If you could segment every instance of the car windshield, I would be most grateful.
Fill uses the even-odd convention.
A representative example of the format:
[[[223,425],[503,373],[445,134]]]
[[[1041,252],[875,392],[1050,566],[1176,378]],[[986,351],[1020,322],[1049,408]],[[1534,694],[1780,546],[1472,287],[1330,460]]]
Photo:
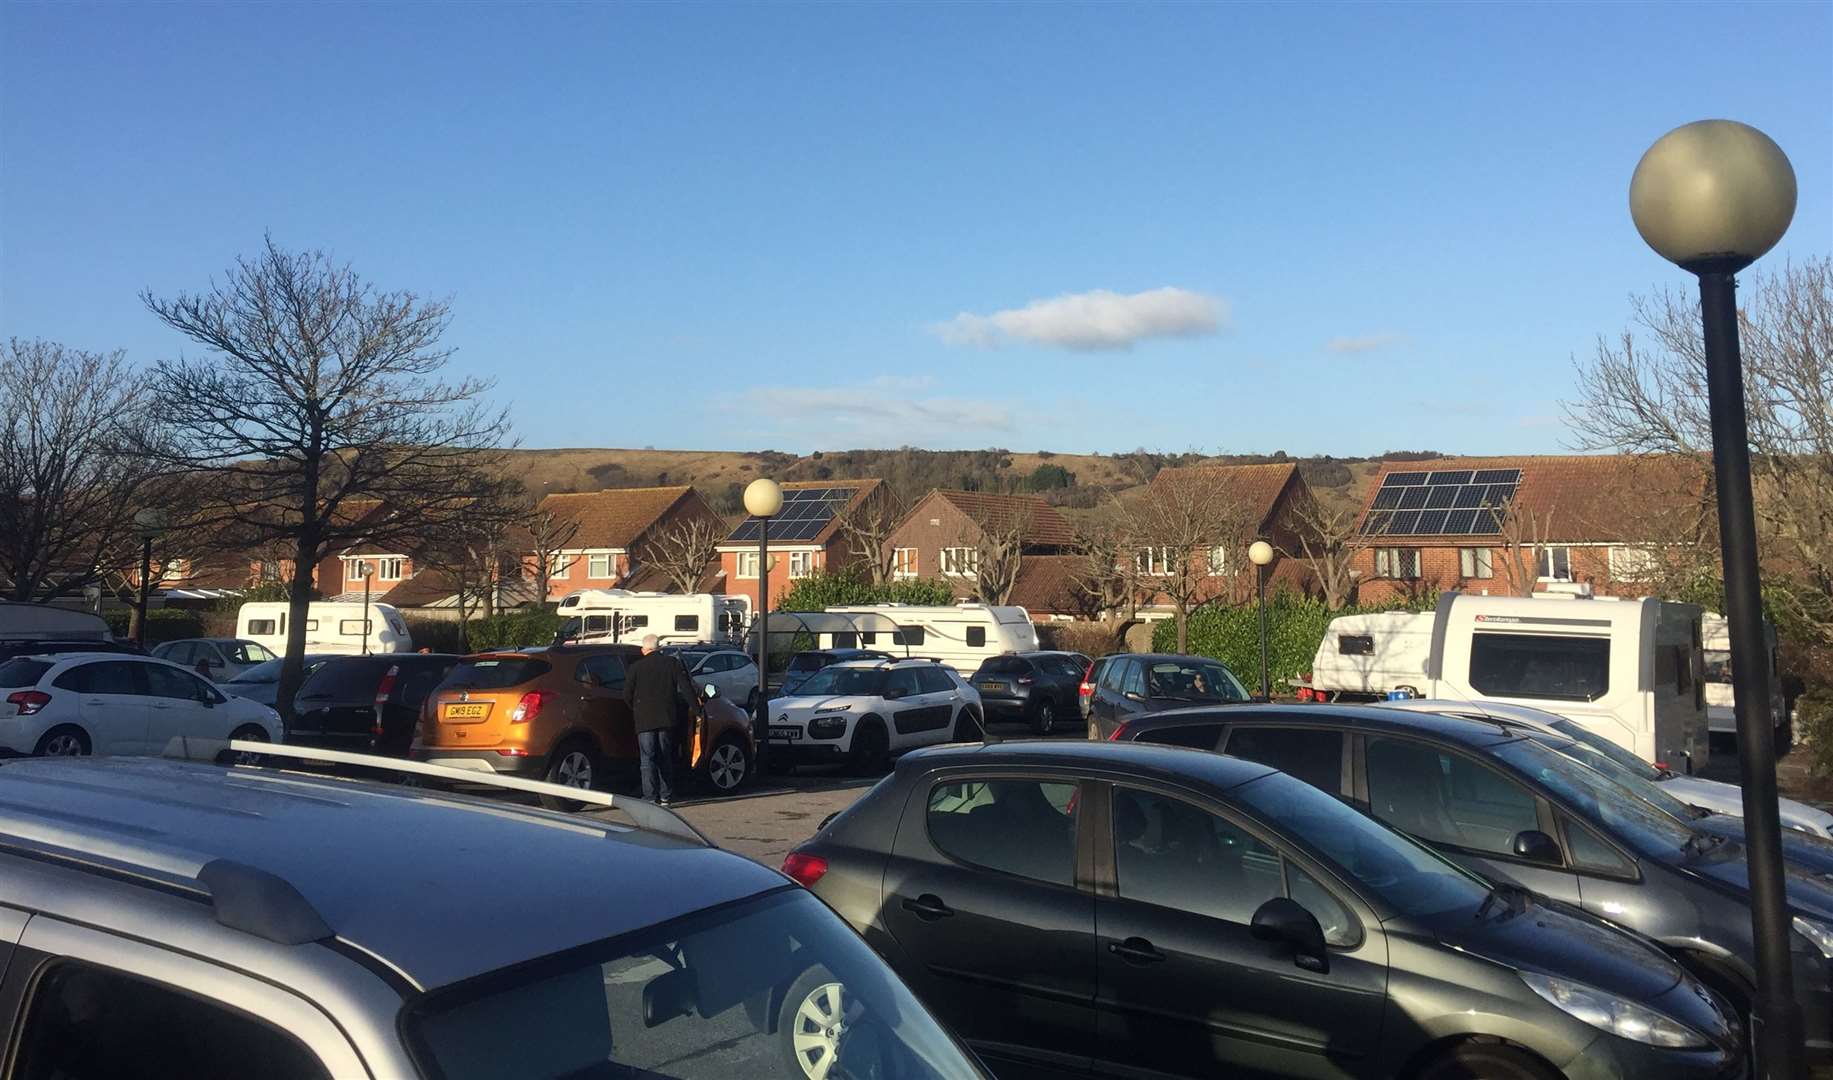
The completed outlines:
[[[815,897],[801,889],[788,889],[612,940],[597,949],[572,951],[433,993],[409,1009],[404,1026],[424,1072],[451,1080],[660,1078],[696,1080],[733,1077],[850,1080],[913,1080],[984,1076],[870,948]]]
[[[1533,778],[1562,798],[1572,810],[1641,853],[1658,857],[1669,857],[1684,851],[1694,835],[1687,823],[1635,795],[1618,783],[1534,741],[1525,738],[1492,748],[1491,755]]]
[[[1421,844],[1301,780],[1275,772],[1236,787],[1228,795],[1302,843],[1398,911],[1417,917],[1478,906],[1490,892],[1487,886]]]
[[[455,666],[440,685],[440,689],[472,689],[487,690],[508,688],[531,680],[552,670],[551,665],[543,660],[519,657],[486,657],[466,660]]]
[[[787,670],[793,672],[807,672],[821,670],[830,660],[822,654],[814,653],[801,653],[793,656],[789,662]]]
[[[1598,754],[1611,760],[1622,770],[1652,782],[1666,778],[1669,774],[1644,760],[1626,748],[1570,720],[1562,718],[1551,724],[1554,730],[1568,738],[1585,746]]]
[[[1556,743],[1542,741],[1557,751],[1625,788],[1633,795],[1648,802],[1669,815],[1685,820],[1701,816],[1688,805],[1637,772],[1627,769],[1589,745],[1562,740]]]
[[[801,685],[799,693],[805,696],[825,696],[844,695],[877,696],[881,694],[886,680],[886,673],[883,669],[831,666],[816,673]]]
[[[1247,692],[1229,671],[1219,663],[1209,662],[1159,660],[1149,662],[1147,668],[1147,693],[1150,698],[1205,702],[1237,702],[1249,700]]]

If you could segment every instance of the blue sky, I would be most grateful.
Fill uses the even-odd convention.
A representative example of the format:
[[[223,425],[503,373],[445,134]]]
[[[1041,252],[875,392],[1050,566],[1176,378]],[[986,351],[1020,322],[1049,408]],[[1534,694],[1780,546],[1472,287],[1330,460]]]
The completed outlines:
[[[1790,234],[1764,264],[1833,252],[1833,5],[732,5],[7,4],[0,11],[0,332],[154,359],[186,348],[135,297],[201,288],[269,231],[285,246],[325,248],[382,287],[452,298],[455,369],[495,375],[524,445],[814,449],[896,446],[1369,453],[1416,446],[1474,453],[1561,450],[1573,359],[1626,324],[1630,294],[1689,282],[1642,245],[1625,208],[1628,179],[1643,149],[1674,125],[1714,115],[1765,129],[1793,158],[1802,198]]]

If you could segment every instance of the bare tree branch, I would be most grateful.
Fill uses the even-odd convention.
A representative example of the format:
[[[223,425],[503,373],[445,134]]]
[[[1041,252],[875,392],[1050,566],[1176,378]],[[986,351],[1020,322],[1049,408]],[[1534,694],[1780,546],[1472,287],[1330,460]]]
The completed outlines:
[[[1348,506],[1329,506],[1313,495],[1299,502],[1294,511],[1299,556],[1316,577],[1329,610],[1340,610],[1354,599],[1359,572],[1354,566],[1362,550],[1369,546],[1371,538],[1358,532],[1358,511]]]
[[[643,560],[661,570],[680,593],[689,594],[696,591],[708,565],[718,556],[718,546],[726,532],[716,518],[697,516],[684,516],[653,534],[643,546]]]

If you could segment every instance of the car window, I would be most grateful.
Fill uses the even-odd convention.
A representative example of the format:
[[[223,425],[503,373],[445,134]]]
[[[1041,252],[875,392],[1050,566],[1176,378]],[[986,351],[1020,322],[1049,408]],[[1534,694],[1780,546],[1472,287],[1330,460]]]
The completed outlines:
[[[59,675],[54,685],[80,693],[103,695],[142,695],[148,693],[142,670],[159,665],[152,665],[118,661],[106,661],[81,665],[67,670]]]
[[[1634,868],[1610,845],[1588,827],[1577,822],[1568,815],[1561,815],[1565,830],[1568,850],[1573,864],[1578,869],[1610,875],[1626,876],[1634,874]]]
[[[1145,691],[1151,698],[1201,702],[1229,702],[1247,700],[1247,694],[1234,677],[1224,666],[1213,662],[1173,660],[1159,660],[1146,664]]]
[[[193,701],[216,701],[218,694],[201,680],[186,672],[164,664],[143,664],[144,671],[147,681],[149,695],[158,698]]]
[[[1116,786],[1114,793],[1113,835],[1117,891],[1122,898],[1247,925],[1255,910],[1268,899],[1285,895],[1279,854],[1229,821],[1184,802],[1151,792]]]
[[[292,1037],[244,1014],[196,996],[127,975],[72,961],[57,962],[34,986],[14,1068],[8,1074],[21,1080],[79,1080],[94,1077],[158,1076],[224,1080],[235,1077],[259,1077],[284,1080],[325,1077],[323,1067]]]
[[[844,666],[830,666],[807,679],[797,692],[804,696],[843,695],[880,696],[887,687],[887,672],[881,669]]]
[[[1376,817],[1410,834],[1426,840],[1500,855],[1512,855],[1514,837],[1521,831],[1540,829],[1535,798],[1524,786],[1468,758],[1409,740],[1370,736],[1366,745],[1366,773],[1371,808]]]
[[[1315,917],[1323,930],[1326,944],[1339,946],[1352,946],[1360,940],[1360,930],[1348,909],[1318,882],[1301,868],[1288,861],[1285,868],[1289,897],[1303,907]]]
[[[1076,808],[1075,784],[1023,779],[973,779],[939,783],[930,790],[926,813],[929,836],[938,850],[962,862],[1039,881],[1068,886],[1074,883]]]
[[[461,661],[448,674],[441,684],[441,688],[490,690],[514,687],[551,672],[552,666],[544,660],[518,657],[486,657]]]
[[[166,646],[154,654],[162,658],[178,663],[188,665],[194,663],[197,655],[195,642],[178,642]]]
[[[52,662],[20,658],[16,658],[0,664],[0,688],[10,688],[33,687],[54,666]],[[73,678],[84,669],[80,667],[67,670],[54,684],[66,689],[78,689],[63,682],[67,678]]]
[[[1216,750],[1221,742],[1222,728],[1221,724],[1192,724],[1153,727],[1139,733],[1133,741],[1179,746],[1204,750]]]
[[[266,648],[254,642],[238,641],[229,645],[231,659],[238,664],[257,664],[275,659],[275,654]]]
[[[1298,728],[1246,727],[1237,725],[1230,730],[1224,752],[1278,769],[1333,795],[1341,792],[1343,734],[1338,731]]]
[[[990,657],[982,663],[976,674],[995,675],[1021,675],[1030,674],[1030,664],[1022,658],[1011,656]]]
[[[1609,691],[1610,641],[1606,638],[1558,637],[1512,634],[1478,633],[1471,638],[1469,683],[1480,694],[1494,697],[1586,701],[1597,700]]]
[[[1146,692],[1146,684],[1144,676],[1143,665],[1136,661],[1121,661],[1122,674],[1121,691],[1126,694],[1144,697]]]
[[[890,672],[885,683],[885,696],[897,694],[908,696],[921,692],[915,668],[902,668]]]
[[[799,653],[791,658],[787,670],[793,672],[809,672],[821,669],[829,662],[827,657],[823,654],[817,653]]]
[[[1647,855],[1665,855],[1684,848],[1692,836],[1691,826],[1641,799],[1602,775],[1580,766],[1533,740],[1521,740],[1496,746],[1491,753],[1517,770],[1539,781],[1564,801],[1564,805],[1618,840]]]
[[[616,654],[601,654],[584,657],[578,665],[575,674],[576,680],[607,689],[621,689],[624,683],[625,667],[622,657]]]
[[[445,676],[447,669],[442,663],[410,663],[395,686],[394,697],[399,705],[416,710]]]
[[[955,690],[955,684],[948,674],[937,665],[915,669],[920,693],[947,693]]]

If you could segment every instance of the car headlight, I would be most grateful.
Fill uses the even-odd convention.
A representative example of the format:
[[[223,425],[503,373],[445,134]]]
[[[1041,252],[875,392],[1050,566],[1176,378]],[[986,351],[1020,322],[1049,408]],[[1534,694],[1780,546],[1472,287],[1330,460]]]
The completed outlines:
[[[1658,1012],[1581,983],[1532,972],[1520,972],[1522,979],[1541,997],[1566,1013],[1592,1026],[1626,1039],[1647,1045],[1668,1048],[1693,1048],[1710,1045],[1702,1035]]]
[[[1816,947],[1824,959],[1833,959],[1833,926],[1802,917],[1797,916],[1792,919],[1793,929]]]

